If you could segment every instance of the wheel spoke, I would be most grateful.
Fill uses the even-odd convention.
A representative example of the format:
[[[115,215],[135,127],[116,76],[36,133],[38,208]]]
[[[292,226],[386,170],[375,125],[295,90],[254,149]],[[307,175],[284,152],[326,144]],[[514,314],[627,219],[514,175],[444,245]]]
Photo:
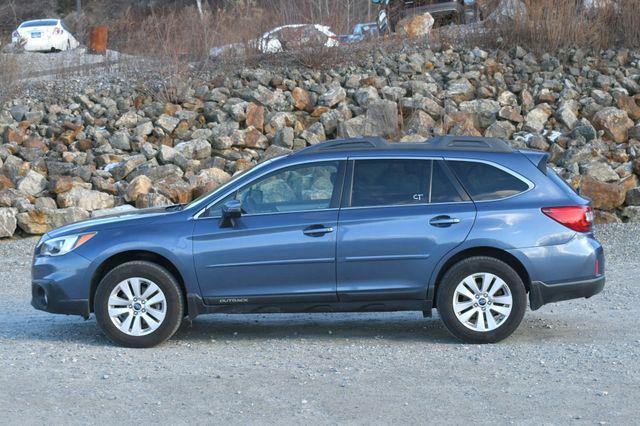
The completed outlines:
[[[492,313],[489,311],[490,312],[486,312],[487,325],[488,330],[492,330],[498,327],[498,326]]]
[[[466,322],[472,317],[474,313],[478,312],[478,309],[476,308],[472,309],[471,309],[464,313],[459,315],[458,318],[461,322]]]
[[[503,305],[511,305],[512,303],[512,297],[510,296],[497,296],[499,297],[495,297],[492,299],[494,303],[497,303]]]
[[[111,295],[108,302],[110,306],[127,306],[131,303],[129,301],[122,298],[116,295]]]
[[[155,284],[153,283],[149,283],[149,284],[143,293],[140,297],[143,299],[149,299],[152,295],[158,291],[159,291],[159,287]]]
[[[135,315],[133,320],[133,324],[132,326],[131,333],[135,335],[140,335],[142,330],[141,325],[141,319],[139,315]]]
[[[160,325],[160,321],[158,321],[151,316],[143,312],[142,317],[151,329],[154,330]]]
[[[494,285],[488,293],[490,297],[494,297],[492,296],[498,291],[503,288],[506,288],[506,284],[503,280],[496,276]]]
[[[117,317],[123,314],[132,312],[128,308],[116,307],[109,307],[108,312],[110,317]]]
[[[151,308],[147,306],[146,311],[147,309],[147,314],[151,315],[152,316],[160,322],[162,322],[166,314],[163,311],[155,309],[156,308]]]
[[[118,287],[123,291],[128,299],[128,300],[132,301],[133,299],[133,295],[130,287],[128,282],[126,281],[121,282]]]
[[[139,298],[141,295],[141,284],[140,279],[136,278],[132,278],[128,280],[133,290],[133,294],[134,296]]]
[[[473,276],[472,277],[468,277],[463,281],[471,290],[475,294],[481,293],[481,291],[478,287],[476,282]]]
[[[483,331],[486,329],[484,319],[484,313],[483,311],[479,309],[477,312],[478,312],[478,314],[476,322],[476,329]]]
[[[165,300],[164,296],[163,294],[159,292],[151,298],[146,301],[146,305],[148,306],[156,304],[160,302],[164,302]]]
[[[475,301],[470,301],[466,302],[459,302],[454,304],[454,309],[457,314],[461,313],[467,309],[473,306],[474,302]]]
[[[456,289],[456,293],[460,294],[466,297],[471,300],[474,300],[475,297],[473,293],[464,286],[460,286]]]
[[[129,314],[119,325],[120,329],[127,334],[130,334],[130,329],[133,318],[133,314]]]
[[[493,305],[489,308],[492,310],[503,315],[508,316],[511,310],[511,308],[502,306]]]

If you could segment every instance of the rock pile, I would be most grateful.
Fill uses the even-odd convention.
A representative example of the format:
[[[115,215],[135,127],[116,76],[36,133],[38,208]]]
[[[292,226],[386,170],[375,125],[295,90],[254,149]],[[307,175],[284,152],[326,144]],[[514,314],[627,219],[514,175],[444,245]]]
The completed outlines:
[[[517,147],[548,151],[552,162],[567,181],[593,200],[600,221],[640,220],[640,52],[609,50],[593,57],[577,49],[539,57],[518,47],[508,52],[456,49],[435,52],[425,50],[388,54],[376,50],[356,64],[337,66],[326,72],[291,67],[247,69],[209,78],[206,82],[184,86],[170,103],[121,79],[87,81],[71,92],[56,89],[57,82],[49,82],[50,90],[34,91],[5,105],[0,111],[0,236],[11,236],[19,229],[28,234],[40,234],[58,226],[128,204],[140,208],[186,202],[228,181],[232,175],[263,160],[332,138],[377,135],[400,141],[421,141],[440,134],[481,135],[504,138]]]

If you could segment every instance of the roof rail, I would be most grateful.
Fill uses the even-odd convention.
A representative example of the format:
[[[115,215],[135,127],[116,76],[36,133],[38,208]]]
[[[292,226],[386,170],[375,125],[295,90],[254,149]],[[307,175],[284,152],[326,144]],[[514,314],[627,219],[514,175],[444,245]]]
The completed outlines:
[[[401,142],[391,143],[380,137],[367,137],[331,140],[316,144],[295,152],[290,155],[303,155],[326,152],[361,150],[409,149],[416,150],[461,151],[508,153],[515,151],[508,143],[500,139],[494,138],[467,136],[453,136],[447,135],[433,138],[423,142],[409,143]]]
[[[379,149],[388,147],[388,142],[379,137],[364,137],[362,138],[338,139],[324,142],[313,145],[293,153],[293,155],[303,155],[323,152],[360,149]]]
[[[434,138],[426,141],[425,148],[430,149],[457,151],[473,151],[496,152],[513,152],[513,148],[508,143],[501,139],[484,137],[464,136],[451,136],[447,135]]]

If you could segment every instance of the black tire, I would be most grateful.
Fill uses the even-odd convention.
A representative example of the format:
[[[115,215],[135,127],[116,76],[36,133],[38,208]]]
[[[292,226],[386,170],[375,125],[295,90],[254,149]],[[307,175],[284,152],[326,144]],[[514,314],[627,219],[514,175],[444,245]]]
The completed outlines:
[[[180,287],[174,276],[164,268],[154,263],[143,261],[132,261],[117,266],[105,275],[98,286],[94,299],[94,307],[97,323],[110,340],[119,345],[134,348],[146,348],[155,346],[170,338],[180,327],[184,314],[184,298]],[[108,311],[108,300],[113,289],[123,281],[134,277],[138,277],[150,280],[157,285],[164,294],[166,301],[166,314],[158,328],[149,334],[138,336],[129,335],[119,329],[110,318]]]
[[[456,338],[468,343],[493,343],[501,341],[511,335],[517,328],[521,322],[526,309],[526,291],[524,283],[516,271],[504,262],[495,258],[482,256],[478,256],[465,259],[453,265],[444,275],[437,291],[437,308],[446,327]],[[492,331],[475,331],[464,325],[457,317],[454,311],[453,302],[456,287],[466,278],[475,273],[490,273],[502,279],[509,289],[513,301],[510,312],[505,320]]]

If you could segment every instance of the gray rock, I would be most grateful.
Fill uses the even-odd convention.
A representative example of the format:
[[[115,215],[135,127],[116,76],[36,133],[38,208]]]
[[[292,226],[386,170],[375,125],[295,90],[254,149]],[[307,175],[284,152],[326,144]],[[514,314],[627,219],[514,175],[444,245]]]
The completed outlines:
[[[365,131],[367,135],[374,135],[386,137],[393,137],[398,134],[399,126],[398,107],[396,102],[385,100],[380,100],[372,102],[366,112],[366,124]]]
[[[485,137],[493,137],[506,140],[510,139],[516,130],[515,126],[508,121],[499,121],[495,121],[495,122],[489,126],[485,132]]]
[[[341,86],[335,86],[320,96],[318,101],[320,105],[331,107],[345,100],[346,98],[346,92]]]
[[[114,196],[106,193],[87,189],[79,187],[73,187],[70,191],[59,194],[58,193],[57,202],[60,208],[74,207],[78,207],[88,211],[110,208],[114,207],[115,203]]]
[[[14,120],[19,122],[25,119],[25,117],[28,111],[28,108],[22,105],[15,105],[10,108],[10,113]]]
[[[127,151],[131,150],[131,146],[128,132],[124,131],[118,131],[113,134],[109,139],[110,145],[114,148]]]
[[[11,237],[15,232],[17,225],[17,221],[16,216],[18,213],[17,209],[4,207],[0,209],[0,238],[7,237]]]
[[[476,100],[461,102],[459,106],[461,111],[470,114],[473,118],[475,127],[479,129],[485,129],[495,122],[497,114],[500,109],[500,105],[497,101],[486,99],[476,99]]]
[[[475,93],[475,88],[467,78],[460,79],[449,82],[448,86],[445,92],[445,96],[450,99],[457,103],[458,103],[472,99]]]
[[[167,134],[171,134],[176,128],[180,121],[178,118],[164,114],[163,114],[156,120],[156,124],[164,130]]]
[[[175,151],[183,156],[188,159],[192,159],[197,160],[201,159],[210,158],[212,150],[211,145],[207,140],[201,139],[196,139],[186,142],[182,142],[174,147]]]
[[[90,213],[91,218],[95,218],[107,216],[120,216],[133,213],[139,209],[128,204],[124,204],[119,206],[107,209],[95,210]]]
[[[537,133],[542,133],[545,128],[547,121],[551,115],[551,111],[548,105],[544,104],[535,108],[528,113],[525,118],[524,126],[524,130],[525,130]]]
[[[127,111],[115,122],[115,126],[119,128],[134,128],[137,126],[139,118],[138,114],[134,111]]]
[[[153,123],[149,121],[140,124],[135,127],[134,133],[138,136],[146,136],[150,135],[153,131]]]
[[[358,105],[362,106],[363,108],[367,108],[369,104],[373,101],[380,99],[378,92],[374,87],[370,86],[365,86],[365,87],[358,89],[355,94],[354,97]]]
[[[593,177],[600,181],[605,182],[614,182],[620,180],[618,175],[609,164],[599,161],[592,161],[587,163],[580,165],[580,173],[584,175],[588,175]]]
[[[89,213],[84,209],[76,207],[68,207],[70,208],[55,209],[32,210],[28,212],[20,213],[16,215],[18,226],[25,232],[29,234],[43,234],[61,226],[89,218]]]
[[[636,187],[627,191],[625,201],[626,204],[632,206],[640,206],[640,187]]]
[[[139,166],[143,164],[147,161],[146,157],[142,154],[138,154],[129,157],[123,161],[109,168],[109,170],[113,177],[117,180],[121,180],[125,178],[133,171]]]
[[[629,221],[634,222],[640,222],[640,206],[626,206],[622,211],[622,216],[628,219]]]
[[[46,178],[40,174],[34,171],[30,170],[19,182],[17,186],[18,190],[28,195],[35,196],[47,189],[48,183]]]
[[[290,149],[293,147],[294,136],[294,132],[292,128],[288,127],[280,128],[276,133],[274,137],[273,144],[279,146],[284,147]]]
[[[321,122],[317,122],[312,124],[309,128],[305,130],[300,134],[300,138],[304,139],[309,145],[313,145],[326,140],[326,137],[324,127]]]

